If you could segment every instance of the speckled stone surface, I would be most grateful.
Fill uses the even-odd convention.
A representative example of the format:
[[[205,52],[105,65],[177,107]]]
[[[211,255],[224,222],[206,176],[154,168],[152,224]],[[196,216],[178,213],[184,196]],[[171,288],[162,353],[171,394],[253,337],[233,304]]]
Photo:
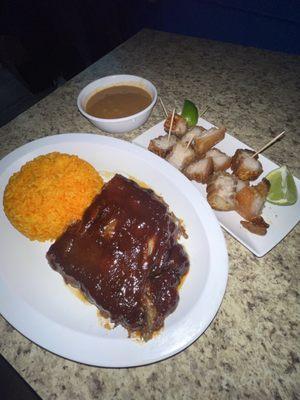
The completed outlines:
[[[300,399],[300,341],[299,270],[300,264],[299,227],[296,227],[279,245],[263,258],[258,259],[225,232],[230,265],[228,286],[221,308],[209,328],[193,345],[173,358],[146,367],[113,370],[86,366],[63,359],[40,348],[26,339],[1,318],[0,325],[1,353],[44,400],[111,399],[119,400],[136,399]],[[88,132],[102,134],[80,115],[76,106],[77,93],[90,81],[109,74],[120,73],[137,74],[149,79],[156,85],[167,107],[180,109],[184,98],[188,97],[204,107],[210,105],[204,118],[217,125],[223,125],[238,138],[254,148],[259,148],[283,129],[288,131],[286,138],[267,150],[264,154],[278,164],[287,164],[295,175],[299,177],[299,113],[300,57],[166,33],[144,30],[100,60],[11,122],[0,129],[0,158],[17,147],[34,139],[63,132]],[[162,119],[161,108],[157,106],[147,123],[140,129],[124,136],[129,141]]]

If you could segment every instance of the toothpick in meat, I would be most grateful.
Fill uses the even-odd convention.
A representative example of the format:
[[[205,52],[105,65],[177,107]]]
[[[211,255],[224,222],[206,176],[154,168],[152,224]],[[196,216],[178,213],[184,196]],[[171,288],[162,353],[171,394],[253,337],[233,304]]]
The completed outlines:
[[[191,137],[188,142],[186,148],[187,150],[188,148],[196,135],[196,134],[192,135],[191,136]],[[198,118],[202,117],[205,114],[209,107],[207,105],[206,107],[202,113],[200,114]],[[195,126],[194,129],[197,128],[199,128],[197,127],[199,126]],[[201,129],[202,127],[198,127],[200,128]]]
[[[283,131],[273,139],[264,146],[259,150],[252,155],[252,158],[255,158],[258,154],[262,152],[274,143],[283,136],[286,131],[285,130]]]
[[[198,118],[203,116],[207,111],[209,107],[210,106],[206,106],[206,107],[202,113],[200,114]]]
[[[204,134],[202,133],[206,130],[202,127],[200,126],[196,126],[193,128],[182,137],[181,142],[186,144],[186,150],[190,146],[195,137],[200,137]]]
[[[182,137],[181,140],[182,143],[186,144],[191,140],[189,139],[193,138],[197,136],[197,137],[201,137],[205,131],[205,130],[206,129],[201,126],[195,126]]]
[[[191,136],[188,142],[187,143],[185,150],[186,151],[190,145],[193,140],[195,136],[195,134],[191,135]]]
[[[158,137],[151,140],[147,149],[154,153],[163,158],[165,158],[172,149],[175,144],[176,144],[178,140],[176,136],[175,135],[171,135],[170,139],[168,142],[168,137],[165,135],[163,135]]]
[[[160,102],[166,117],[168,116],[168,114],[165,106],[160,96],[159,98]]]
[[[171,118],[170,126],[168,134],[168,141],[169,143],[172,128],[174,119],[175,112],[175,108],[174,107]]]
[[[195,159],[196,155],[193,149],[191,148],[190,148],[186,150],[183,142],[179,141],[172,148],[172,149],[166,158],[167,161],[181,171]]]

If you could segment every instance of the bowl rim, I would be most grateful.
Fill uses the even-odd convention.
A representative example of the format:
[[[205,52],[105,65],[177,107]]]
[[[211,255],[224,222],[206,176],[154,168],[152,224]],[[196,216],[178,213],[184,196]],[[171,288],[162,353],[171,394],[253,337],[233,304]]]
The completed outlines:
[[[152,82],[142,77],[136,75],[124,74],[116,74],[114,75],[107,75],[97,79],[91,82],[82,89],[79,94],[77,98],[77,106],[80,112],[87,118],[96,122],[110,123],[115,123],[128,121],[137,117],[145,113],[153,108],[157,100],[157,90]],[[125,81],[127,78],[135,78],[139,80],[139,81],[143,81],[147,83],[154,91],[154,95],[152,101],[146,108],[142,110],[137,113],[124,117],[116,118],[101,118],[93,116],[87,113],[83,108],[81,104],[82,101],[91,94],[90,92],[84,96],[83,93],[90,86],[103,79],[108,78],[114,78],[117,77],[123,77]],[[100,84],[99,88],[102,86]]]

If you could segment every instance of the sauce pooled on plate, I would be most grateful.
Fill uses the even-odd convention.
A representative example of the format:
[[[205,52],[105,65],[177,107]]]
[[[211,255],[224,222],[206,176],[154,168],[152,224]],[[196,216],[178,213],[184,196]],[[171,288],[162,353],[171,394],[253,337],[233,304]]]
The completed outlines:
[[[137,113],[143,110],[151,104],[152,98],[150,94],[144,89],[138,86],[124,85],[117,85],[108,87],[93,94],[88,100],[85,109],[87,113],[95,117],[107,119],[120,118],[129,116]]]

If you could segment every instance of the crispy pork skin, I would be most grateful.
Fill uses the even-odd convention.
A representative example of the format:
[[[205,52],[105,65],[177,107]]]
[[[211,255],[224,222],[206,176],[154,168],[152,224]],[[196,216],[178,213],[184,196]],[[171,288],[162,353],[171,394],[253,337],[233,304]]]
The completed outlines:
[[[214,167],[213,163],[212,158],[205,158],[198,160],[190,164],[185,168],[183,172],[190,180],[194,180],[201,183],[206,183],[213,172],[214,171]]]
[[[270,187],[270,184],[268,180],[264,178],[260,183],[254,186],[247,186],[240,190],[236,195],[236,203],[235,210],[244,218],[249,221],[251,221],[255,218],[260,216],[262,212]]]
[[[177,289],[182,277],[187,273],[189,266],[188,256],[181,245],[177,242],[182,230],[178,221],[169,211],[167,206],[152,190],[142,188],[134,182],[120,175],[115,175],[103,188],[85,212],[81,220],[68,227],[65,233],[52,244],[47,254],[49,265],[61,274],[66,282],[81,290],[89,300],[116,325],[120,324],[128,330],[129,334],[136,331],[145,340],[151,339],[153,333],[163,326],[165,318],[176,309],[179,298]]]
[[[237,180],[235,176],[223,171],[219,171],[209,177],[206,190],[207,192],[207,200],[211,207],[216,210],[221,211],[230,211],[235,209],[235,200]]]
[[[205,158],[212,158],[214,167],[214,172],[222,171],[226,170],[230,167],[231,163],[231,157],[230,157],[226,154],[215,148],[211,148],[205,155]]]
[[[175,136],[182,137],[188,130],[188,128],[186,120],[180,115],[175,113],[174,116],[172,125],[171,129],[171,133],[177,135]],[[164,131],[169,132],[171,124],[172,118],[172,114],[169,114],[167,118],[164,123]]]
[[[189,144],[194,144],[195,137],[196,138],[198,138],[202,136],[205,130],[203,127],[199,126],[196,126],[189,131],[181,138],[181,142],[185,144],[186,146],[189,142]]]
[[[225,136],[226,128],[222,127],[223,128],[212,128],[204,132],[203,133],[200,137],[195,137],[193,145],[195,151],[198,156],[204,156],[207,151],[208,151],[214,146],[222,140],[223,140]]]
[[[180,141],[175,144],[169,154],[167,155],[166,160],[175,167],[180,170],[182,170],[193,161],[196,157],[194,150],[190,147],[187,148],[186,144],[185,144]]]
[[[264,221],[263,217],[259,216],[254,218],[250,221],[240,221],[241,225],[246,229],[250,231],[250,232],[261,236],[266,235],[267,231],[268,227],[269,229],[269,224],[268,224]]]
[[[151,140],[149,144],[148,149],[152,152],[163,158],[165,158],[170,152],[178,140],[176,136],[172,135],[168,136],[169,135],[163,135]]]
[[[256,180],[260,176],[263,171],[262,164],[258,159],[258,155],[252,158],[254,151],[246,149],[238,149],[235,153],[233,157],[232,156],[231,168],[234,174],[241,180],[246,181],[251,180],[249,181]]]

